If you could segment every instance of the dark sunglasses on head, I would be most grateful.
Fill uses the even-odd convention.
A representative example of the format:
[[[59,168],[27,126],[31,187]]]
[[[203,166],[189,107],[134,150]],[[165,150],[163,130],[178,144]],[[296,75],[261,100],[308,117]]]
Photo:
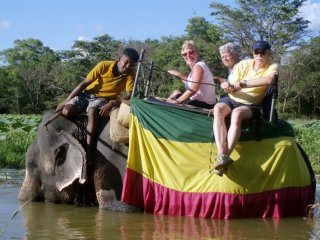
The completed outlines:
[[[254,50],[254,54],[257,55],[261,54],[259,55],[265,55],[266,51],[260,50]]]
[[[183,57],[187,57],[185,56],[190,55],[194,54],[194,52],[192,49],[191,51],[185,52],[181,54]]]

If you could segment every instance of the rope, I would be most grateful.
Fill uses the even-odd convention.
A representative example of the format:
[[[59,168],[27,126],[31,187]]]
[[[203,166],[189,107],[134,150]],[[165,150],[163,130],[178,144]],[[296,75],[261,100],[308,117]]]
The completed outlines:
[[[29,200],[26,202],[15,211],[7,223],[3,229],[0,234],[0,238],[1,238],[8,227],[9,225],[17,214],[21,212],[21,210],[31,201]]]
[[[214,163],[212,160],[213,150],[214,136],[214,132],[212,129],[212,138],[210,150],[209,161],[209,172],[211,175],[214,171]],[[170,76],[177,77],[175,78],[181,79],[181,78],[171,74],[165,70],[153,64],[153,68]],[[182,79],[182,80],[188,82],[192,82],[200,84],[207,85],[220,86],[220,84],[205,83],[197,82],[185,79]],[[142,64],[145,66],[149,66],[152,64],[148,63],[144,63],[142,60],[141,63]],[[212,109],[208,114],[209,117],[211,113],[213,115]],[[212,118],[212,126],[213,124],[214,118]]]
[[[212,132],[211,143],[210,149],[209,164],[209,173],[212,174],[214,173],[214,165],[213,167],[214,162],[212,160],[213,150],[214,136],[214,132],[213,127],[212,128]],[[212,116],[212,126],[213,126],[214,122],[214,118]],[[214,114],[210,111],[208,115],[208,117],[211,113],[212,115]]]
[[[185,79],[181,79],[181,78],[172,74],[171,74],[165,70],[161,68],[156,66],[157,65],[153,65],[153,66],[155,69],[156,70],[161,71],[159,72],[163,72],[170,76],[172,76],[181,80],[188,82],[200,84],[205,85],[220,86],[220,84],[212,83],[207,83],[197,82]],[[148,65],[152,65],[149,63],[147,63],[141,62],[144,66]]]

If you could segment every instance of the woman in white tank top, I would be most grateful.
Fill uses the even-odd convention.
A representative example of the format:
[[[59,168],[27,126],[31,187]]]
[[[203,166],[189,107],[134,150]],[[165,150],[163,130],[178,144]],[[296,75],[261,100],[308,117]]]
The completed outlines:
[[[181,54],[185,61],[188,66],[190,67],[191,71],[188,76],[184,74],[177,70],[169,70],[168,72],[173,75],[180,78],[185,84],[185,92],[180,92],[179,90],[175,90],[170,96],[167,101],[173,103],[184,103],[192,105],[203,108],[212,108],[216,102],[215,86],[212,74],[208,67],[201,59],[198,51],[194,42],[190,40],[184,42],[182,47]]]

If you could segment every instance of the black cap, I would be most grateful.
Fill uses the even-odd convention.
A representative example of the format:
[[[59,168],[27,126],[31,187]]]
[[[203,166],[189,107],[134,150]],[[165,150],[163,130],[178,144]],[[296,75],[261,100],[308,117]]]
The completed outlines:
[[[131,48],[128,48],[124,49],[124,50],[122,54],[128,56],[131,60],[132,61],[135,63],[137,63],[140,57],[138,52],[135,49]]]
[[[257,50],[258,49],[263,50],[261,51],[266,51],[271,49],[271,47],[268,42],[267,42],[263,40],[259,40],[255,42],[253,46],[253,51]]]

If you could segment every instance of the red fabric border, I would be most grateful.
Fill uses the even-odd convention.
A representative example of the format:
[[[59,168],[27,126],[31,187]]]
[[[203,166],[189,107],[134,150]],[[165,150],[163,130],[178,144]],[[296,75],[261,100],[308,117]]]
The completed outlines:
[[[167,188],[159,184],[155,183],[144,177],[140,174],[128,168],[127,167],[122,194],[122,201],[135,206],[143,208],[145,212],[161,215],[190,216],[204,218],[220,219],[257,217],[261,218],[273,218],[306,216],[308,205],[313,203],[312,185],[304,187],[292,187],[253,194],[233,194],[217,192],[201,193],[197,193],[181,192]]]

